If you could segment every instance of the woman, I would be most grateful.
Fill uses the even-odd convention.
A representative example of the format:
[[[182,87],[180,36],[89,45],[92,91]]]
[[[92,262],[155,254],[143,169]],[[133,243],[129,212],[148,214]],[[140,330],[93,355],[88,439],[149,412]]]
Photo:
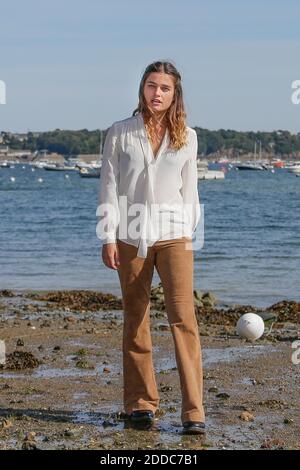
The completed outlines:
[[[146,68],[140,84],[138,107],[131,117],[114,123],[108,131],[104,145],[100,184],[98,215],[105,216],[97,227],[97,235],[103,241],[102,260],[107,267],[117,270],[121,287],[124,312],[123,347],[124,407],[132,422],[152,423],[159,404],[159,399],[153,367],[150,328],[150,293],[154,267],[158,272],[163,287],[167,314],[174,342],[182,396],[181,419],[184,433],[205,433],[205,418],[202,400],[203,379],[201,349],[193,297],[193,263],[192,236],[200,218],[200,206],[197,187],[197,136],[194,130],[186,126],[181,80],[181,76],[172,63],[159,61],[151,64]],[[136,211],[139,215],[137,224]]]

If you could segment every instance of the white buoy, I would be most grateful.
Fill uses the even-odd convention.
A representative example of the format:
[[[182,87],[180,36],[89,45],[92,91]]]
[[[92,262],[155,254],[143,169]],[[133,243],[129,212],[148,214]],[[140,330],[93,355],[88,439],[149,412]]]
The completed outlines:
[[[34,172],[36,170],[33,168],[31,168],[31,171]]]
[[[15,177],[11,176],[10,179],[12,182],[15,182]]]
[[[69,176],[68,174],[67,174],[65,174],[65,178],[67,178],[68,180]]]
[[[22,165],[22,169],[25,169],[27,167],[23,166]]]
[[[43,178],[38,178],[38,182],[43,182]]]
[[[256,340],[260,338],[263,334],[265,325],[263,319],[258,315],[254,313],[249,312],[241,316],[237,323],[236,328],[238,335],[244,338],[251,340]]]

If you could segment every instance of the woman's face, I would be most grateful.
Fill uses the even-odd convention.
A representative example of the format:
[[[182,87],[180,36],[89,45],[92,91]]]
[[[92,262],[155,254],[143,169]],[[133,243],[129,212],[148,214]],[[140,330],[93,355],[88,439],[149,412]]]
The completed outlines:
[[[170,106],[173,100],[174,94],[174,80],[172,76],[163,72],[151,72],[146,80],[144,87],[144,96],[147,104],[150,109],[156,114],[164,114],[165,112]]]

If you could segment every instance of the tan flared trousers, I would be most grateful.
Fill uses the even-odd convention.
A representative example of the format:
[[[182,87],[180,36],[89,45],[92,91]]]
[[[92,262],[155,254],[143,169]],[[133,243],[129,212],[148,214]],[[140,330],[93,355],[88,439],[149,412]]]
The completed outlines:
[[[159,398],[153,366],[152,355],[152,343],[150,329],[150,293],[153,274],[155,266],[163,287],[166,309],[175,347],[176,360],[180,381],[182,398],[181,421],[205,421],[202,397],[203,393],[203,381],[202,358],[200,341],[194,306],[193,287],[194,253],[192,249],[186,249],[186,245],[191,247],[191,239],[183,237],[176,239],[155,242],[152,247],[148,247],[147,258],[136,257],[138,248],[122,241],[117,239],[120,263],[118,271],[122,293],[124,315],[123,338],[123,360],[124,404],[125,412],[129,414],[135,410],[150,410],[155,412],[159,404]]]

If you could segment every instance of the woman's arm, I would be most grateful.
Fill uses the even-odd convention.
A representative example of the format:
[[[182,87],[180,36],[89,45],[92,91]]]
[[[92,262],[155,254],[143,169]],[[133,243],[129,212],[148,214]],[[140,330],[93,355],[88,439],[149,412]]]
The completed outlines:
[[[189,215],[191,224],[191,233],[194,232],[199,222],[201,214],[201,209],[198,191],[197,157],[198,144],[196,132],[193,130],[191,138],[190,147],[190,158],[186,162],[183,167],[181,175],[182,177],[182,186],[181,190],[183,197],[184,206]]]
[[[101,219],[97,225],[97,237],[103,241],[103,244],[116,243],[116,233],[120,218],[119,205],[118,177],[119,173],[119,159],[118,136],[115,122],[109,129],[107,133],[104,145],[101,171],[100,178],[100,185],[97,214]]]

